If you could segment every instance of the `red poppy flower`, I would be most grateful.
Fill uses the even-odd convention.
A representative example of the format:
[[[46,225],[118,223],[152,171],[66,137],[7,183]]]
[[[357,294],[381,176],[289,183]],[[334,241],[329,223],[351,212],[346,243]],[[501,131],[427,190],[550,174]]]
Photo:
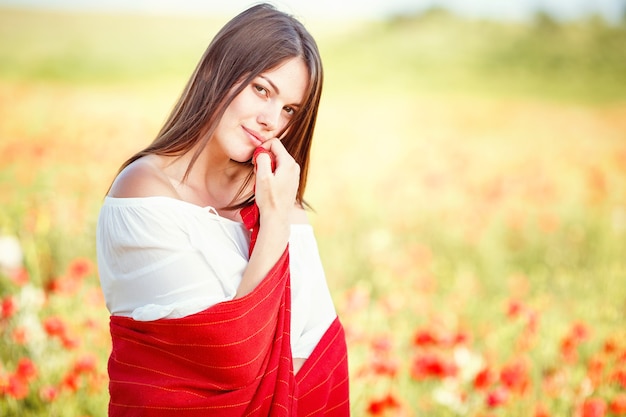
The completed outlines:
[[[9,296],[3,299],[0,305],[0,317],[3,319],[9,319],[16,313],[17,309],[17,303],[14,297]]]
[[[40,392],[40,396],[44,401],[48,402],[52,402],[58,397],[59,393],[58,389],[53,386],[46,386],[41,388]]]
[[[66,336],[67,328],[63,320],[58,317],[52,316],[54,317],[49,317],[43,320],[43,326],[45,331],[49,336],[53,337],[55,336],[62,337]]]
[[[385,354],[391,351],[393,343],[392,342],[392,338],[388,336],[381,336],[376,338],[372,342],[372,347],[374,351],[380,354]]]
[[[76,337],[72,337],[66,334],[61,337],[61,342],[64,348],[71,350],[76,348],[80,346],[81,341],[80,339]]]
[[[486,389],[494,382],[495,378],[493,371],[489,367],[485,367],[475,376],[473,385],[476,390],[482,390]]]
[[[607,338],[604,343],[603,348],[604,353],[609,354],[609,355],[614,353],[618,351],[618,344],[616,340],[612,338]]]
[[[94,372],[96,370],[97,360],[95,356],[87,354],[88,355],[84,355],[77,360],[74,365],[73,370],[77,374]]]
[[[504,366],[501,370],[500,375],[500,380],[507,389],[511,391],[515,391],[519,393],[524,393],[530,383],[530,378],[526,364],[522,360],[518,360]]]
[[[603,399],[599,398],[587,398],[583,404],[582,409],[582,417],[605,417],[607,409],[607,404]]]
[[[13,331],[11,335],[11,337],[14,343],[18,345],[25,345],[28,339],[28,336],[25,328],[21,327],[16,327]]]
[[[389,394],[381,399],[370,401],[367,412],[372,415],[381,415],[388,409],[395,409],[401,406],[399,402],[393,395]]]
[[[422,329],[417,331],[413,339],[413,345],[421,347],[435,345],[438,343],[439,339],[431,330],[427,329]]]
[[[94,264],[90,259],[86,258],[77,258],[70,262],[68,269],[68,273],[69,277],[73,278],[80,279],[84,278],[89,275],[94,271]]]
[[[493,408],[501,406],[505,404],[509,398],[509,394],[508,390],[502,387],[498,387],[488,393],[486,397],[486,402],[487,406]]]
[[[376,355],[371,362],[371,368],[375,375],[387,375],[393,377],[397,374],[399,367],[398,361],[397,361],[392,358]]]
[[[594,387],[596,387],[600,385],[602,381],[605,367],[605,362],[600,358],[593,358],[589,361],[587,374],[590,380]]]
[[[21,378],[17,375],[11,375],[8,381],[8,385],[5,390],[6,394],[14,398],[19,400],[23,399],[28,396],[29,392],[29,388],[27,383]]]
[[[507,312],[507,316],[511,318],[515,318],[522,314],[525,309],[525,308],[521,302],[517,300],[510,300],[508,305]]]
[[[456,346],[462,344],[468,343],[470,340],[470,334],[466,332],[460,331],[459,331],[454,335],[453,340],[453,344]]]
[[[69,372],[64,378],[62,382],[62,386],[70,391],[75,392],[79,389],[80,385],[80,376],[73,372]]]
[[[456,375],[458,372],[458,367],[452,362],[444,359],[434,354],[424,354],[416,357],[413,362],[411,370],[411,376],[417,380],[422,380],[430,377],[439,378],[443,378]]]
[[[34,378],[37,374],[37,370],[35,365],[33,361],[28,358],[21,358],[18,363],[15,375],[23,381],[27,382]]]
[[[575,363],[578,357],[578,350],[577,352],[578,345],[577,341],[571,336],[566,336],[561,342],[560,346],[560,350],[564,360],[569,363]]]
[[[23,286],[29,282],[29,275],[28,271],[24,268],[19,268],[16,270],[11,272],[10,274],[10,278],[15,284],[19,286]]]
[[[611,379],[618,384],[621,385],[623,389],[626,389],[626,370],[622,369],[615,371],[612,375]]]
[[[570,331],[570,335],[574,338],[575,341],[580,342],[581,342],[588,339],[590,335],[590,331],[589,329],[585,324],[581,323],[575,323],[571,329]]]
[[[46,288],[48,292],[67,295],[71,295],[76,293],[80,288],[82,284],[82,278],[78,277],[73,277],[69,275],[50,280]]]
[[[615,396],[611,401],[609,405],[609,410],[610,408],[611,413],[621,416],[626,414],[626,393],[620,393]]]

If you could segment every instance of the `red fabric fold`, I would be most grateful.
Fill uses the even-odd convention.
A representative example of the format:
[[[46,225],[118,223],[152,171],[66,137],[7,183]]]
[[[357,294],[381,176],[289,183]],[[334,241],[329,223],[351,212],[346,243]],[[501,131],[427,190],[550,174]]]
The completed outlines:
[[[261,283],[249,294],[241,298],[217,304],[199,313],[178,319],[164,319],[146,322],[136,321],[127,317],[111,316],[110,327],[113,345],[108,365],[110,399],[108,416],[171,416],[174,411],[177,417],[208,416],[349,416],[347,352],[343,329],[338,319],[332,324],[298,374],[294,377],[290,341],[290,318],[289,255],[287,247],[281,257]],[[252,229],[251,251],[258,231],[258,209],[253,205],[242,211],[243,222]]]
[[[348,363],[347,350],[344,330],[338,318],[336,318],[296,376],[297,391],[296,396],[298,402],[296,415],[300,417],[317,416],[341,417],[350,416]]]

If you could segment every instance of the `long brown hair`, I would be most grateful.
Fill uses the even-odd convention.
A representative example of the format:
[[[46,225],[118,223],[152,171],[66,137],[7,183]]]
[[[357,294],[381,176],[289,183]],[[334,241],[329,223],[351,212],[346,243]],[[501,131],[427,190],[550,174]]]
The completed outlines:
[[[320,56],[315,40],[298,20],[268,4],[258,4],[242,12],[227,23],[217,34],[207,48],[168,118],[153,142],[127,160],[120,168],[120,172],[134,161],[146,155],[153,154],[169,156],[180,156],[198,145],[185,174],[185,179],[211,136],[229,104],[258,75],[278,66],[288,59],[301,57],[308,68],[309,80],[302,107],[288,124],[288,135],[281,140],[287,150],[300,166],[301,171],[297,202],[303,204],[303,196],[307,180],[311,145],[323,85],[323,70]],[[242,194],[252,178],[252,169],[231,204],[230,209],[240,208],[252,202],[253,194],[244,198]]]

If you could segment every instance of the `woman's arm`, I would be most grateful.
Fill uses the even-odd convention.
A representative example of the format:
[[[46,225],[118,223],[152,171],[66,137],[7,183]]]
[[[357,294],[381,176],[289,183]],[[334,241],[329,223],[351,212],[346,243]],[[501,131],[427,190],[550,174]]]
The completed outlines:
[[[274,156],[275,169],[272,173],[272,159],[268,153],[262,153],[257,156],[255,163],[255,198],[260,214],[260,226],[255,247],[250,257],[247,269],[244,273],[235,298],[243,297],[252,291],[265,277],[287,248],[297,189],[299,184],[300,167],[277,138],[264,142],[263,147]]]

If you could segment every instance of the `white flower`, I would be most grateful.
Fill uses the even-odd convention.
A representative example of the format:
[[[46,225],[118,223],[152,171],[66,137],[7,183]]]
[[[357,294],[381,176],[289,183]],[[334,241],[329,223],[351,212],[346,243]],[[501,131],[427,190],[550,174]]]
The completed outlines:
[[[45,303],[45,294],[42,289],[29,284],[24,286],[21,290],[18,297],[18,304],[22,310],[37,313]]]
[[[463,381],[467,381],[472,380],[481,371],[484,366],[484,361],[482,357],[472,352],[465,347],[456,347],[453,352],[454,360],[460,371],[459,378]]]
[[[40,320],[36,313],[32,311],[28,311],[26,312],[22,312],[18,317],[18,326],[24,329],[27,335],[27,347],[32,357],[37,359],[41,359],[45,352],[46,342],[46,334],[43,328]]]
[[[443,381],[441,385],[433,390],[433,399],[438,403],[446,407],[458,415],[462,415],[468,412],[467,404],[464,403],[463,398],[459,390],[458,382],[452,378],[448,378]]]
[[[0,236],[0,269],[5,270],[14,270],[20,268],[23,263],[23,253],[18,239],[13,236],[3,235],[5,236]]]
[[[45,354],[45,345],[46,335],[39,318],[39,313],[45,302],[45,294],[43,290],[30,284],[28,284],[22,287],[17,297],[17,301],[20,308],[17,320],[17,325],[25,329],[27,336],[27,347],[32,357],[39,359]]]

